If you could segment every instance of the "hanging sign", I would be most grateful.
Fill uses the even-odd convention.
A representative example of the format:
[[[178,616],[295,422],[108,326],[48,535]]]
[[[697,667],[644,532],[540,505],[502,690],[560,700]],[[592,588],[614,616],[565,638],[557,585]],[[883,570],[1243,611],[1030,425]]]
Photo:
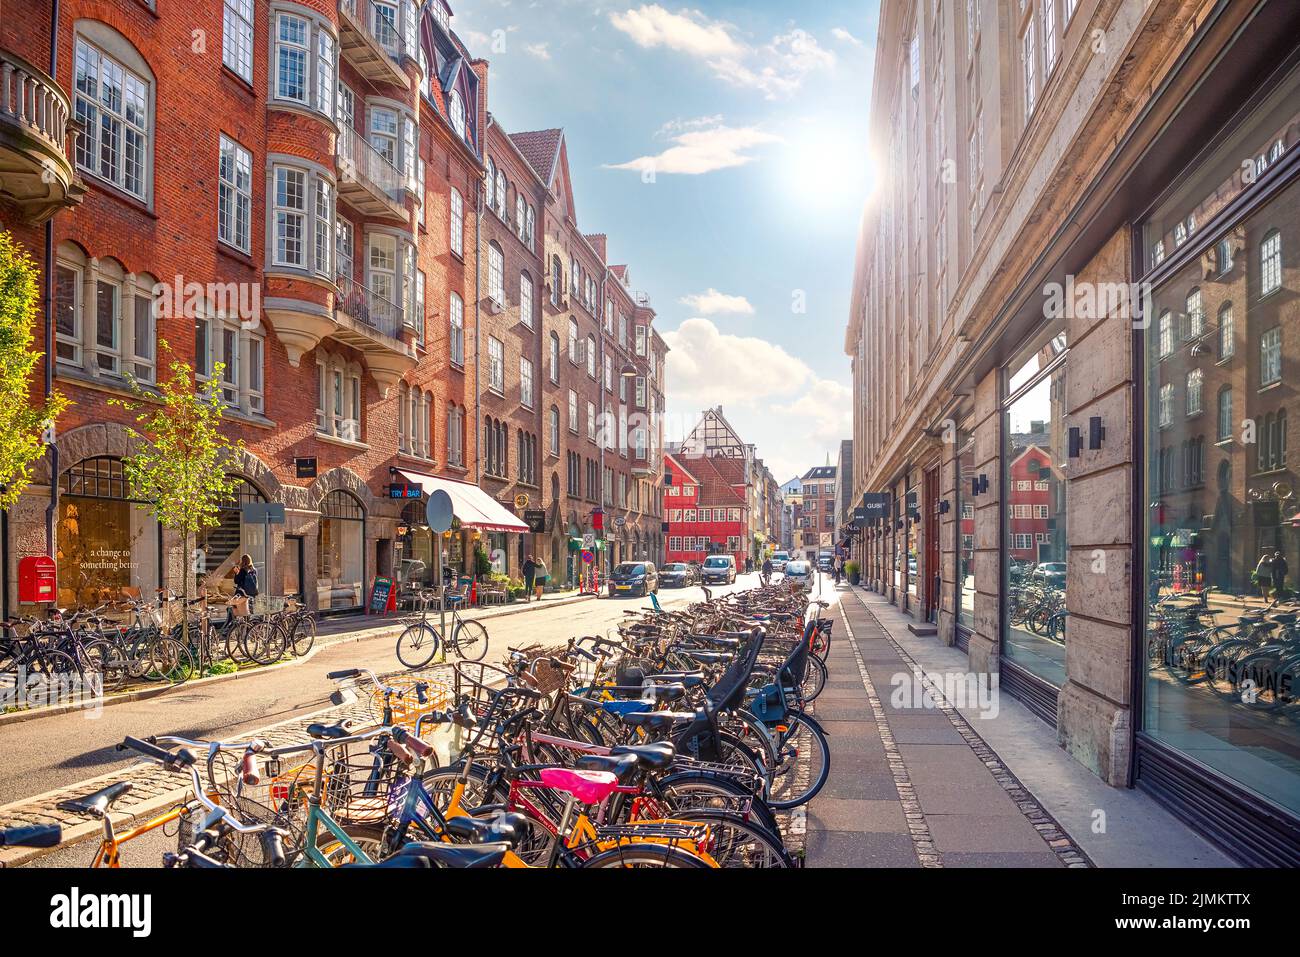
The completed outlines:
[[[370,602],[368,608],[370,614],[384,614],[391,611],[395,611],[395,602],[396,594],[392,589],[392,579],[378,575],[374,580]]]

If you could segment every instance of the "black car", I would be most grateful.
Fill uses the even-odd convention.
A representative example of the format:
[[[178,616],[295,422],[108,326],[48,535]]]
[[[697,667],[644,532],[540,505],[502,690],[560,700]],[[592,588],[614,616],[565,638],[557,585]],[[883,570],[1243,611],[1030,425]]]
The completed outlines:
[[[645,597],[658,591],[659,583],[658,573],[655,564],[648,562],[628,562],[617,565],[608,580],[609,596]]]
[[[667,563],[659,572],[660,583],[666,587],[684,587],[699,583],[700,579],[698,566],[690,563],[681,562]]]

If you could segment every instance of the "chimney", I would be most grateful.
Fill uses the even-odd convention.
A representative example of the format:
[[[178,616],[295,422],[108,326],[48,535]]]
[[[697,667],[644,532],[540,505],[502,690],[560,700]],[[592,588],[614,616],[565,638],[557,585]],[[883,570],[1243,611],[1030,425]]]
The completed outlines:
[[[478,79],[479,89],[477,117],[478,124],[477,129],[480,139],[480,149],[486,151],[486,138],[488,103],[488,86],[489,60],[477,58],[470,61],[471,68]]]

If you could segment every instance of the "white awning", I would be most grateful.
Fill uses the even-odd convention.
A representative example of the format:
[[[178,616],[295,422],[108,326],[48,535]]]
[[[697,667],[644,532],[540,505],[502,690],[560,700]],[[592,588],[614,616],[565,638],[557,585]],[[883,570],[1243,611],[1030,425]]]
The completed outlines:
[[[437,489],[446,492],[452,500],[453,513],[463,526],[487,531],[513,533],[526,533],[530,531],[527,525],[476,485],[405,470],[398,471],[410,483],[419,485],[427,496]]]

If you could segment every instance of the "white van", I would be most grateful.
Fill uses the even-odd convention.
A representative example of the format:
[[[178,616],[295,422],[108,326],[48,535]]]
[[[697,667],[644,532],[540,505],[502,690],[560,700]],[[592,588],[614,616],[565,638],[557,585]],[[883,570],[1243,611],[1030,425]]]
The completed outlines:
[[[735,582],[737,572],[733,555],[711,555],[706,558],[701,569],[702,583],[707,584],[716,584],[721,583],[730,584]]]
[[[773,572],[783,572],[787,564],[790,560],[790,556],[787,551],[781,550],[774,553],[771,559]]]

